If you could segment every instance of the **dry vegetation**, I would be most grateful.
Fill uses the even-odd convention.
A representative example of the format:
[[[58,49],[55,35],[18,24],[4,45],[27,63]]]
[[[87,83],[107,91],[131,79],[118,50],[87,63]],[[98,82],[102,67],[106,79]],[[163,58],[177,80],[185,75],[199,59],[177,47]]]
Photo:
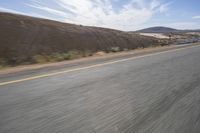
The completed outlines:
[[[120,31],[116,30],[94,27],[89,27],[58,22],[49,20],[41,19],[19,15],[6,13],[0,13],[0,62],[0,66],[4,66],[8,65],[13,66],[21,64],[25,64],[40,63],[60,61],[73,59],[83,57],[90,56],[98,51],[114,52],[142,47],[146,47],[154,45],[160,45],[160,43],[157,39],[150,37],[141,36],[137,34]]]

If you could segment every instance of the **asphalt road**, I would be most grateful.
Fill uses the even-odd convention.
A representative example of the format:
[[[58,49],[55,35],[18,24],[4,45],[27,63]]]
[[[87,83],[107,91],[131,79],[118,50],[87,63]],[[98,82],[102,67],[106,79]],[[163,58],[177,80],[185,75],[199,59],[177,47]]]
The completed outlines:
[[[196,46],[169,52],[153,54],[135,58],[126,59],[92,67],[41,78],[3,85],[0,86],[0,133],[200,133],[200,46]],[[10,77],[10,80],[17,79],[17,75]]]

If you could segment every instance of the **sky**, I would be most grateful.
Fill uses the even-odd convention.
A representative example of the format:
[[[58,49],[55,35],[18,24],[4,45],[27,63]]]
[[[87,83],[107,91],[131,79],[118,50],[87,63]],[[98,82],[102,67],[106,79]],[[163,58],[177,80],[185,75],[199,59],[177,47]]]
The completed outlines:
[[[76,24],[81,25],[102,27],[116,29],[126,31],[133,31],[145,28],[156,26],[164,26],[179,29],[200,29],[200,0],[0,0],[0,12],[8,12],[43,18],[59,21],[63,22]]]

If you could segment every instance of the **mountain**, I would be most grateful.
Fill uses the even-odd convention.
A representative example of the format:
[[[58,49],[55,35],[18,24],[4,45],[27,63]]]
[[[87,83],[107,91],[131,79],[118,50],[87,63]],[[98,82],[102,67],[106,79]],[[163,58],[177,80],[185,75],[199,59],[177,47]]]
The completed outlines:
[[[172,33],[176,32],[180,32],[181,31],[176,29],[165,27],[152,27],[144,29],[143,29],[136,32],[149,33],[168,33],[172,32]]]
[[[161,27],[157,26],[159,27],[152,27],[140,30],[139,30],[135,32],[146,33],[177,33],[192,32],[200,32],[200,29],[196,30],[180,30],[167,27],[163,27],[159,26]]]
[[[0,61],[8,64],[20,64],[24,62],[29,62],[34,56],[39,55],[51,55],[54,53],[65,53],[74,50],[86,51],[87,50],[94,52],[99,51],[105,51],[110,49],[113,47],[117,47],[121,49],[134,49],[140,47],[147,47],[151,45],[158,45],[158,40],[154,38],[141,36],[135,33],[130,33],[117,30],[95,27],[90,27],[86,26],[63,23],[55,21],[45,19],[41,19],[27,16],[1,12],[0,15]]]

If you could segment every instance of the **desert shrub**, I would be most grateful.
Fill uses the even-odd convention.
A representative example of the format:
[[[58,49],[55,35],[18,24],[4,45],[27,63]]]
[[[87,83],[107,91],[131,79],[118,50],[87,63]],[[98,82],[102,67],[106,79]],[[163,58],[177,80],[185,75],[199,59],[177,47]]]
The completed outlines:
[[[46,56],[42,55],[36,55],[34,56],[33,57],[33,62],[36,63],[45,63],[49,62],[49,60]]]
[[[64,56],[62,54],[58,53],[55,53],[50,56],[48,56],[49,63],[50,62],[62,61],[65,60]]]
[[[17,62],[19,62],[17,57],[10,57],[12,58],[8,58],[6,64],[12,66],[14,66],[20,63]]]
[[[4,65],[8,63],[7,62],[4,58],[0,58],[0,65]]]
[[[0,68],[2,68],[8,65],[6,59],[2,58],[0,58]]]
[[[123,51],[128,51],[130,49],[126,48],[123,48]]]
[[[121,51],[120,47],[111,47],[110,50],[112,52],[117,52]]]
[[[91,51],[87,50],[82,52],[82,57],[86,57],[94,55],[93,54]]]
[[[69,57],[69,59],[76,59],[82,57],[82,55],[80,51],[76,50],[71,50],[73,51],[70,51],[67,53]]]
[[[22,65],[31,64],[33,63],[31,58],[25,57],[10,57],[12,58],[3,59],[5,58],[0,58],[0,65],[1,67],[12,66]]]
[[[62,56],[64,60],[70,60],[70,55],[67,53],[62,53]]]
[[[53,62],[57,62],[66,60],[70,60],[79,58],[84,57],[92,56],[93,53],[90,51],[85,51],[71,50],[73,51],[69,51],[66,53],[55,53],[51,55],[37,55],[33,56],[32,61],[33,59],[33,63],[42,63]]]

